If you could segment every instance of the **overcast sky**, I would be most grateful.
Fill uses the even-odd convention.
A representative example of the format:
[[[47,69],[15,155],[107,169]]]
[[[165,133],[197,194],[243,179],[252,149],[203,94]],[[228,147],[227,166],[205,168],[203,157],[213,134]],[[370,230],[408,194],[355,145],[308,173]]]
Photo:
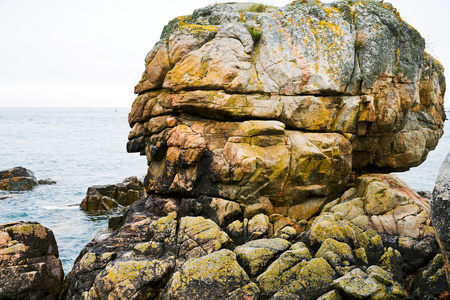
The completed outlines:
[[[61,107],[95,106],[100,107],[130,107],[135,97],[133,93],[134,86],[139,80],[144,69],[144,57],[158,40],[163,27],[168,21],[177,16],[191,14],[194,9],[210,4],[230,1],[192,0],[168,0],[164,1],[146,0],[23,0],[0,0],[0,106]],[[447,30],[450,7],[450,0],[392,0],[391,2],[399,11],[403,19],[420,31],[428,43],[427,50],[445,65],[450,68],[450,35]],[[280,6],[292,1],[274,0],[248,1]],[[450,106],[449,100],[445,106]]]

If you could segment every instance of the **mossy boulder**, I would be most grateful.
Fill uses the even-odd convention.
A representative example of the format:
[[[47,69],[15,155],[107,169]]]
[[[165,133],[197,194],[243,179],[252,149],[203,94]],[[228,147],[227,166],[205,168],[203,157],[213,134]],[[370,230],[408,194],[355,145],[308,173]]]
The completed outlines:
[[[58,250],[56,241],[52,231],[36,222],[14,222],[0,225],[0,299],[57,299],[60,292],[64,274],[61,262],[58,256]]]
[[[235,254],[239,263],[244,269],[250,277],[254,277],[260,274],[274,258],[278,254],[282,253],[290,247],[290,243],[286,240],[277,238],[271,239],[261,239],[249,242],[243,245],[236,247],[234,251]]]
[[[236,261],[236,257],[234,253],[228,250],[221,250],[208,255],[187,261],[179,271],[174,274],[161,295],[161,299],[217,299],[226,298],[239,289],[243,288],[250,283],[249,277]],[[253,286],[253,292],[260,292]]]
[[[30,190],[39,184],[33,172],[25,168],[21,167],[17,167],[7,170],[0,170],[0,190],[11,191],[23,191]]]

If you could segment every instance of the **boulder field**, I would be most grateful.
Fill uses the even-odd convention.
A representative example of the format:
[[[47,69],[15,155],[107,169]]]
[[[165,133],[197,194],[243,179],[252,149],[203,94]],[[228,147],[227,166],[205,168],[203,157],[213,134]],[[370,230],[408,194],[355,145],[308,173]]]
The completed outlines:
[[[129,114],[130,131],[126,150],[147,156],[148,172],[144,181],[146,196],[136,201],[110,223],[113,230],[110,236],[90,242],[81,252],[61,287],[59,299],[321,299],[449,299],[450,291],[446,277],[449,250],[444,219],[436,233],[430,215],[430,200],[422,197],[389,172],[407,170],[422,163],[443,134],[445,81],[442,65],[424,51],[425,41],[416,30],[403,20],[392,5],[378,1],[337,1],[329,4],[305,0],[278,7],[247,3],[218,4],[195,10],[193,15],[175,18],[162,30],[161,39],[145,58],[145,70],[134,92],[138,94]],[[103,210],[102,193],[92,190],[95,206]]]

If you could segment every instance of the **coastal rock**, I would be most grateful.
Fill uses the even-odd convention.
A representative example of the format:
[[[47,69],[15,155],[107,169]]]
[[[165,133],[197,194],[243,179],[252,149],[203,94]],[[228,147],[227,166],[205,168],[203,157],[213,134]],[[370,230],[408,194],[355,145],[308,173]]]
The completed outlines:
[[[450,228],[449,224],[450,220],[449,218],[450,214],[450,152],[446,157],[439,170],[434,189],[431,204],[431,211],[433,227],[436,231],[437,239],[444,259],[444,263],[449,284],[450,286]]]
[[[64,275],[61,262],[58,257],[58,250],[55,238],[52,231],[35,222],[18,222],[0,225],[0,299],[57,299],[60,291],[62,282]]]
[[[15,168],[7,170],[0,171],[0,190],[13,191],[20,191],[31,190],[33,187],[38,185],[38,181],[36,179],[33,172],[29,170],[22,167],[15,167]]]
[[[241,246],[236,247],[234,251],[235,254],[239,263],[250,277],[254,277],[258,275],[265,270],[269,262],[273,260],[276,255],[281,253],[288,249],[291,246],[289,242],[283,239],[276,238],[272,239],[261,239],[249,242]]]
[[[143,184],[137,177],[133,176],[125,179],[122,183],[110,185],[98,185],[89,187],[85,197],[80,204],[81,209],[90,212],[108,211],[119,206],[128,206],[144,196],[145,192]]]
[[[441,64],[424,52],[424,39],[402,19],[392,6],[378,1],[339,1],[329,4],[312,1],[295,1],[289,5],[277,8],[245,3],[216,4],[195,11],[192,15],[174,19],[164,28],[161,38],[145,59],[145,71],[135,90],[138,95],[129,114],[130,131],[126,150],[147,156],[148,169],[144,184],[148,196],[138,200],[126,209],[124,215],[114,221],[114,232],[107,238],[93,241],[84,248],[66,279],[62,295],[65,299],[93,299],[137,296],[158,299],[365,299],[405,299],[409,296],[402,285],[406,272],[415,272],[435,256],[437,248],[429,217],[429,201],[418,196],[394,176],[380,174],[360,176],[367,173],[401,171],[420,164],[441,138],[445,115],[443,109],[445,81]]]
[[[57,183],[56,181],[51,179],[52,178],[46,178],[44,179],[39,179],[38,182],[39,185],[52,185]]]
[[[328,204],[323,211],[324,217],[330,213],[338,218],[349,222],[348,226],[352,227],[357,232],[363,230],[374,230],[381,236],[384,245],[399,250],[407,268],[411,270],[425,265],[437,252],[437,246],[435,232],[431,226],[430,208],[430,200],[421,197],[395,175],[385,174],[370,174],[359,177],[355,187],[345,193],[338,199]]]
[[[189,260],[183,266],[180,271],[176,272],[165,288],[161,295],[161,299],[238,299],[237,291],[244,288],[250,281],[248,276],[236,261],[236,257],[233,252],[225,249],[200,258]],[[257,299],[259,292],[258,288],[254,285],[253,299]],[[203,266],[201,269],[197,266]]]
[[[419,165],[436,145],[443,132],[445,81],[441,64],[424,52],[425,42],[419,33],[402,20],[391,5],[375,1],[322,3],[311,1],[295,1],[289,5],[276,8],[260,6],[257,11],[251,4],[239,3],[218,4],[197,10],[191,15],[174,19],[164,29],[160,40],[146,58],[146,69],[134,92],[139,94],[129,115],[130,132],[127,148],[129,152],[139,152],[147,157],[149,167],[145,182],[147,193],[178,194],[189,197],[210,196],[243,204],[246,217],[261,213],[269,215],[275,213],[299,219],[307,219],[318,214],[325,204],[343,192],[350,180],[364,173],[400,171]]]
[[[333,285],[344,297],[344,299],[408,299],[409,297],[407,292],[404,287],[397,282],[393,280],[392,275],[381,268],[377,266],[370,266],[365,273],[360,269],[355,269],[344,276],[334,281]]]
[[[427,266],[422,269],[420,273],[416,276],[412,284],[411,288],[412,294],[411,296],[415,299],[430,299],[434,298],[441,299],[446,299],[444,296],[445,294],[450,295],[450,289],[447,280],[444,268],[444,258],[441,254],[437,254],[434,258]]]

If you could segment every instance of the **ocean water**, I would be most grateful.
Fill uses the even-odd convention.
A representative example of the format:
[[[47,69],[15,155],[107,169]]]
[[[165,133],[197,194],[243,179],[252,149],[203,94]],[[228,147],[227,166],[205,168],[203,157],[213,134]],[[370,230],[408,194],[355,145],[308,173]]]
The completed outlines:
[[[0,224],[15,221],[36,221],[49,228],[55,233],[60,255],[66,275],[72,268],[74,260],[86,243],[93,239],[99,230],[107,227],[108,216],[89,215],[80,210],[78,205],[85,196],[88,187],[93,185],[118,183],[130,176],[144,176],[146,172],[146,158],[138,155],[126,153],[126,145],[129,128],[127,121],[129,108],[0,108],[0,170],[21,166],[33,171],[37,179],[50,178],[58,182],[54,185],[41,185],[30,191],[19,193],[15,197],[0,201]]]
[[[147,168],[146,159],[136,153],[128,154],[125,148],[129,129],[127,121],[129,108],[0,108],[0,170],[21,166],[33,171],[37,179],[49,177],[57,181],[56,185],[42,185],[31,191],[19,193],[14,197],[0,201],[0,224],[15,221],[36,221],[49,228],[55,233],[64,269],[66,274],[71,270],[74,260],[86,243],[93,239],[98,231],[107,227],[108,216],[88,214],[80,210],[78,205],[85,196],[88,187],[93,185],[118,183],[130,176],[144,176]],[[441,139],[437,148],[429,154],[428,160],[420,166],[398,175],[414,189],[431,191],[441,164],[450,149],[450,124],[446,122],[444,135]]]

